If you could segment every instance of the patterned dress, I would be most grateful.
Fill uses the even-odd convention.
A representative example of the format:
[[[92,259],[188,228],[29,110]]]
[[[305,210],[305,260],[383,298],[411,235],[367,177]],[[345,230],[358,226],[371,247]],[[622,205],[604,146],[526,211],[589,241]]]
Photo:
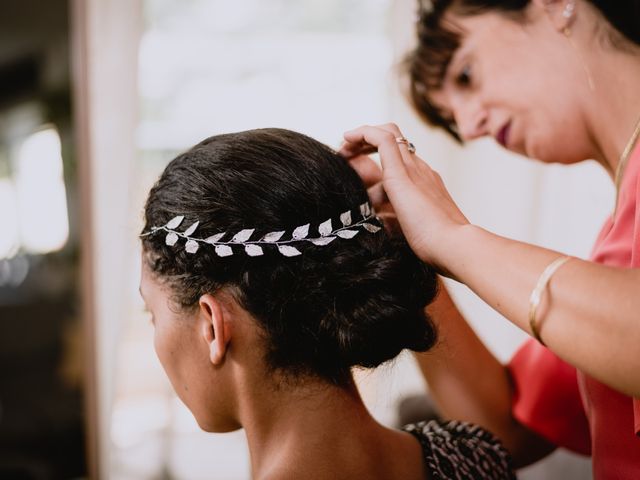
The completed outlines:
[[[482,479],[503,480],[516,478],[509,453],[505,449],[497,438],[482,428],[468,423],[455,421],[443,422],[430,421],[406,425],[403,430],[413,435],[419,440],[423,450],[425,467],[428,474],[428,478],[436,480],[445,479]]]

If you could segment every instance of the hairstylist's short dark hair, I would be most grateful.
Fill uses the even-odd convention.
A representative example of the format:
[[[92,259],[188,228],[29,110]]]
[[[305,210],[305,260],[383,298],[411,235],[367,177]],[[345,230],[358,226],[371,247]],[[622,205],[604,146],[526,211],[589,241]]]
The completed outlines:
[[[259,257],[249,257],[240,251],[229,257],[221,258],[205,245],[195,254],[186,253],[183,248],[166,246],[162,234],[142,237],[144,257],[155,276],[169,285],[178,306],[189,308],[195,306],[202,294],[230,286],[239,303],[255,318],[264,332],[268,366],[296,375],[315,375],[339,384],[348,380],[351,366],[374,367],[397,356],[404,348],[422,352],[432,347],[436,339],[434,326],[424,313],[424,308],[435,296],[437,287],[436,274],[416,257],[403,240],[391,238],[382,230],[374,234],[362,232],[350,240],[337,239],[327,246],[301,246],[302,255],[288,258],[272,250]],[[302,134],[280,129],[263,129],[210,137],[170,162],[149,194],[145,209],[145,232],[153,226],[163,225],[176,215],[186,215],[184,226],[199,220],[198,235],[202,238],[222,231],[237,232],[245,228],[258,228],[257,234],[294,228],[308,222],[314,225],[368,201],[367,192],[360,178],[344,159],[324,145]]]
[[[428,93],[440,89],[449,64],[460,43],[460,34],[452,29],[443,19],[446,13],[451,11],[457,14],[470,16],[492,11],[501,13],[517,20],[522,20],[525,8],[530,4],[530,0],[418,0],[419,12],[417,27],[417,47],[406,56],[403,66],[409,78],[409,98],[418,114],[430,125],[445,129],[456,141],[461,142],[461,138],[453,119],[447,117],[430,101]],[[640,46],[640,0],[587,0],[597,9],[621,37]],[[614,44],[620,43],[614,38]]]

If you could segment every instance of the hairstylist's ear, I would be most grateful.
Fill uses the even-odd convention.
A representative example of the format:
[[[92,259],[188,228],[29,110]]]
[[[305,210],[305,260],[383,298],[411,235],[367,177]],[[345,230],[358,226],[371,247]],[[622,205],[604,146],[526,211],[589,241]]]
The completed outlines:
[[[570,33],[570,29],[575,19],[577,6],[577,0],[533,0],[533,3],[538,7],[545,10],[547,16],[556,30],[565,34],[566,35]]]
[[[219,365],[223,363],[227,350],[227,346],[231,337],[231,330],[229,324],[228,314],[218,299],[210,294],[205,294],[200,297],[199,301],[200,315],[200,324],[203,338],[208,345],[209,349],[210,360],[213,365]]]

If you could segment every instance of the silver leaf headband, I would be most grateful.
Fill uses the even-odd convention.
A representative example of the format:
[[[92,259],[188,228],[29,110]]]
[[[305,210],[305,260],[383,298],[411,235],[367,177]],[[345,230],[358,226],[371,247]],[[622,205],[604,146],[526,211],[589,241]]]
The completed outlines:
[[[363,229],[370,233],[375,233],[381,230],[380,226],[370,223],[372,220],[379,221],[369,203],[367,202],[359,206],[359,212],[362,217],[359,221],[353,223],[351,211],[343,212],[340,216],[341,227],[334,229],[331,218],[323,222],[317,227],[320,237],[309,238],[310,223],[294,228],[290,239],[283,240],[286,230],[270,232],[256,240],[250,240],[256,229],[244,229],[238,232],[228,241],[222,241],[228,232],[217,233],[206,238],[200,238],[192,237],[199,225],[198,220],[182,232],[176,230],[184,220],[184,215],[178,215],[162,226],[155,226],[139,236],[143,237],[163,231],[167,233],[165,239],[166,246],[174,246],[180,238],[186,239],[185,252],[192,254],[197,253],[201,243],[212,245],[219,258],[234,255],[231,246],[243,246],[247,256],[260,256],[264,254],[263,245],[269,245],[276,246],[280,254],[289,257],[301,255],[300,250],[290,244],[298,242],[309,242],[318,246],[326,246],[337,238],[350,239],[356,236]]]

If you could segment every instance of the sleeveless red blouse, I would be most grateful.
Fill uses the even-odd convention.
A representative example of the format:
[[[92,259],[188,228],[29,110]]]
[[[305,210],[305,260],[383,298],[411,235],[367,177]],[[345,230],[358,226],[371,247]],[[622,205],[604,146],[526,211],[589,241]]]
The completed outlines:
[[[514,416],[522,423],[557,445],[576,452],[592,456],[594,480],[621,479],[640,479],[640,401],[619,393],[567,364],[550,351],[533,340],[529,340],[516,352],[509,365],[515,388],[513,407]],[[605,223],[598,237],[590,257],[592,261],[607,265],[626,268],[640,268],[640,144],[632,154],[626,169],[620,191],[619,205],[614,222],[610,217]],[[640,284],[637,291],[640,296]]]

